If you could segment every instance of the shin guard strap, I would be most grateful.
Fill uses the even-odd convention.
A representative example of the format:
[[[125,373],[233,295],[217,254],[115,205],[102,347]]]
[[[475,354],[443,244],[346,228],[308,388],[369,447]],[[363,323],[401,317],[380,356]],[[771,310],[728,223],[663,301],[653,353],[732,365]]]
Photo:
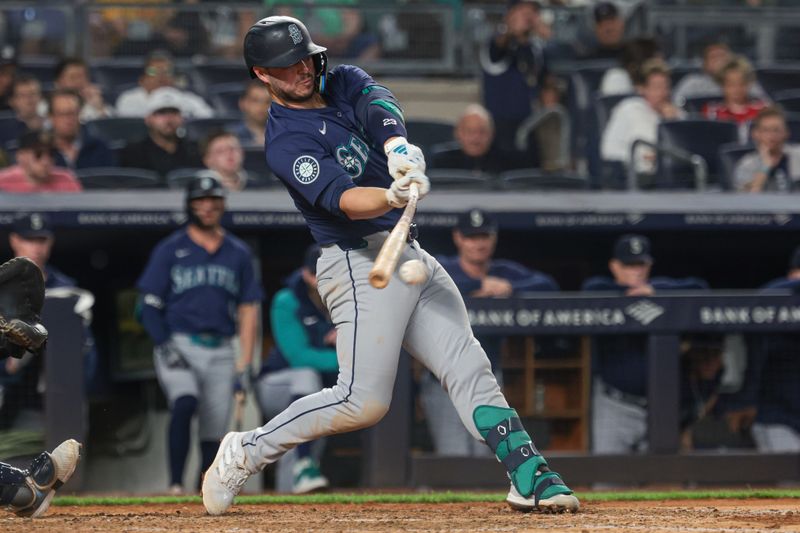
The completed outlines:
[[[531,457],[540,455],[531,441],[511,451],[502,461],[502,462],[510,473],[514,473],[516,469],[531,458]]]
[[[508,438],[513,431],[524,431],[524,428],[519,418],[515,416],[502,421],[492,428],[486,436],[485,439],[491,450],[496,453],[497,448],[500,444],[502,442]]]

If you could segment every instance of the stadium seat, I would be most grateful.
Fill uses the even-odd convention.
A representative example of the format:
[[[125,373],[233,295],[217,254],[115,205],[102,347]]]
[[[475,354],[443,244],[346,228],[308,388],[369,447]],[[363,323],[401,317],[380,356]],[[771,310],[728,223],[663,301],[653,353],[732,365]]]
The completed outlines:
[[[114,167],[98,167],[75,170],[76,175],[85,189],[138,189],[161,188],[161,183],[158,174],[150,170],[134,168]]]
[[[698,66],[688,65],[671,65],[670,70],[671,84],[674,89],[682,79],[689,74],[699,73],[702,69]]]
[[[245,84],[235,82],[233,83],[224,83],[211,86],[206,93],[215,110],[221,115],[234,116],[240,116],[241,112],[239,108],[239,100],[245,89]]]
[[[723,144],[719,150],[720,170],[720,184],[724,190],[731,190],[735,188],[734,176],[734,172],[736,165],[741,158],[747,154],[752,152],[756,149],[754,145],[750,144],[744,145],[737,143]]]
[[[113,61],[93,62],[90,68],[91,76],[94,81],[106,90],[110,90],[122,86],[130,87],[137,85],[143,71],[143,60],[138,59],[135,61]]]
[[[178,189],[182,190],[185,189],[188,182],[196,176],[199,171],[208,171],[207,168],[181,168],[173,170],[167,173],[166,178],[166,184],[169,189]]]
[[[699,119],[683,120],[665,121],[658,125],[657,144],[660,150],[658,157],[658,175],[654,184],[655,188],[695,188],[694,171],[689,163],[676,155],[681,153],[701,156],[707,165],[708,173],[707,184],[719,184],[719,150],[722,145],[738,141],[738,128],[735,123],[729,122]]]
[[[148,134],[147,128],[143,119],[134,117],[109,117],[111,118],[96,119],[85,124],[86,130],[89,134],[105,141],[112,148],[120,148],[131,142],[135,142],[144,139]]]
[[[717,95],[708,95],[704,96],[698,96],[686,98],[682,105],[683,109],[689,113],[698,116],[702,115],[704,107],[708,104],[714,102],[721,102],[722,98]]]
[[[770,97],[775,98],[783,91],[800,88],[800,67],[764,67],[756,69],[756,77],[759,83],[764,89]]]
[[[422,149],[426,157],[430,157],[432,145],[448,142],[453,140],[454,132],[454,124],[445,121],[412,119],[406,120],[406,127],[409,141]]]
[[[244,155],[243,168],[248,171],[250,183],[247,188],[262,188],[275,187],[280,185],[280,181],[271,171],[266,162],[264,148],[260,146],[244,147]]]
[[[190,74],[194,87],[199,91],[207,94],[211,87],[225,83],[235,83],[246,84],[250,79],[245,65],[236,63],[232,64],[231,61],[216,63],[216,62],[200,65],[195,65]]]
[[[427,174],[431,182],[432,189],[436,190],[449,189],[474,190],[486,190],[491,189],[495,181],[494,177],[489,174],[460,169],[442,169],[430,169]]]
[[[800,113],[800,89],[792,89],[781,91],[775,95],[774,100],[786,113]]]
[[[213,131],[221,129],[226,130],[240,121],[240,118],[229,116],[224,117],[219,117],[196,119],[191,119],[186,121],[184,126],[187,138],[197,141],[201,140]]]
[[[57,65],[58,59],[43,57],[39,59],[28,59],[21,61],[18,66],[18,70],[34,76],[42,84],[43,89],[51,86],[55,79],[55,68]]]
[[[558,173],[548,173],[536,168],[528,168],[502,172],[498,175],[501,188],[505,190],[520,190],[524,189],[539,190],[573,190],[588,189],[588,182],[585,178],[573,175]]]

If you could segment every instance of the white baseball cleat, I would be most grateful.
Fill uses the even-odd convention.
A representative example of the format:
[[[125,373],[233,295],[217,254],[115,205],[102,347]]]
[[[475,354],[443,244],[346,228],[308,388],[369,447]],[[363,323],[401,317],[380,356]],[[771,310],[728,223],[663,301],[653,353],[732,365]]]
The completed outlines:
[[[577,512],[580,506],[579,501],[573,494],[556,494],[547,498],[543,498],[536,502],[533,495],[527,498],[521,495],[512,483],[506,501],[513,509],[523,512],[537,511],[549,513]]]
[[[222,440],[217,453],[211,465],[204,475],[202,487],[203,502],[208,514],[213,515],[221,515],[229,508],[251,474],[245,465],[246,457],[242,445],[243,432],[228,432]]]

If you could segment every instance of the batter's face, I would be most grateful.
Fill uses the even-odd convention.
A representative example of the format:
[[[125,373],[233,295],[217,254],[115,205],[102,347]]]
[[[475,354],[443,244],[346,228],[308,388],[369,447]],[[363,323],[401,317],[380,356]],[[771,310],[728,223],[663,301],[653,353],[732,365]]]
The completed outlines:
[[[609,268],[617,284],[628,287],[637,287],[645,285],[649,283],[650,272],[652,265],[651,263],[640,263],[626,264],[616,259],[612,259],[609,263]]]
[[[190,202],[190,207],[200,222],[200,227],[207,229],[219,227],[224,210],[225,202],[223,198],[214,197],[198,198]]]
[[[315,91],[314,84],[315,70],[313,60],[310,56],[291,66],[283,68],[269,68],[255,67],[254,70],[259,78],[268,85],[275,99],[280,102],[297,104],[309,101],[313,96]]]
[[[456,229],[453,234],[455,244],[461,259],[467,263],[480,264],[490,261],[494,253],[497,241],[497,237],[496,233],[484,233],[466,236]]]

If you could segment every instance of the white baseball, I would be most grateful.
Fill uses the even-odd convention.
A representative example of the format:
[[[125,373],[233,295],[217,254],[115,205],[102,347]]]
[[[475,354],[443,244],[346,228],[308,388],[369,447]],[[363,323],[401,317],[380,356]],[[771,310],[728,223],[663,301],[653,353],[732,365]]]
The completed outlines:
[[[409,260],[402,264],[399,269],[399,276],[401,280],[407,284],[414,285],[424,283],[428,278],[428,271],[422,261],[418,260]]]

